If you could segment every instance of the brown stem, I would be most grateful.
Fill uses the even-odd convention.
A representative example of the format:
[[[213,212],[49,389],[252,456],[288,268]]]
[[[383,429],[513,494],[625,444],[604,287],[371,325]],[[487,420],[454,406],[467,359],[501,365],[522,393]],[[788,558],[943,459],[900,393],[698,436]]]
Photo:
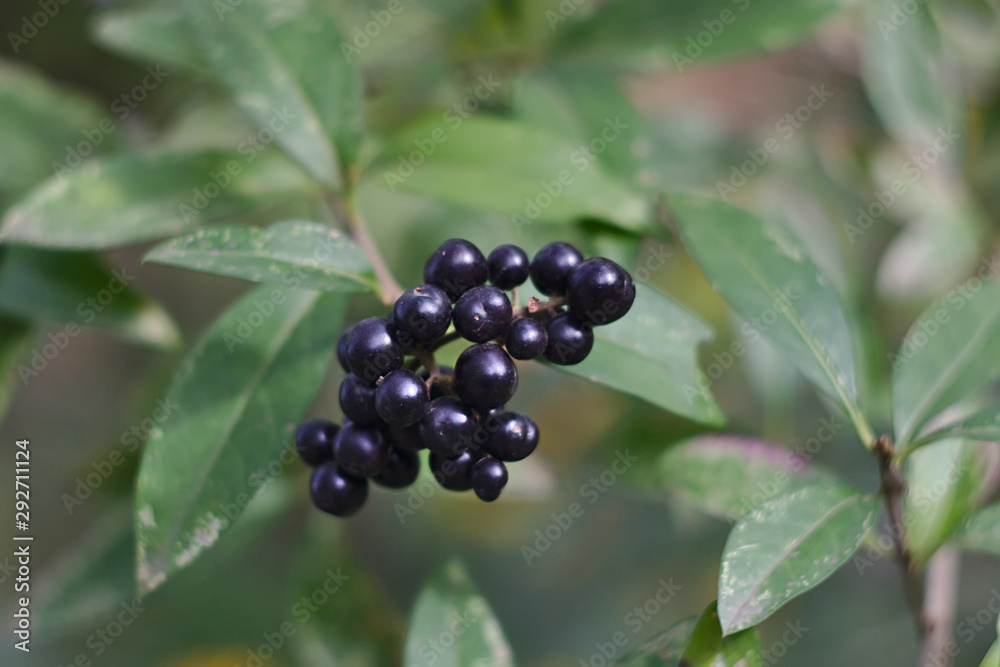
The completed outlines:
[[[390,306],[404,291],[396,280],[369,233],[360,212],[353,210],[344,197],[330,192],[326,198],[328,203],[337,219],[366,255],[371,263],[380,288],[382,302]]]

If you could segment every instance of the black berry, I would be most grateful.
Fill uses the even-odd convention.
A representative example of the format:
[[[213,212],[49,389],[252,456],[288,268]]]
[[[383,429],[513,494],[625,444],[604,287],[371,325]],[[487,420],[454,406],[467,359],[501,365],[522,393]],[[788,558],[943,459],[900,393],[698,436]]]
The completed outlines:
[[[500,288],[493,286],[478,286],[464,293],[455,304],[453,318],[456,329],[461,336],[472,342],[483,343],[503,335],[511,323],[512,315],[512,306],[507,296]]]
[[[486,261],[479,249],[469,241],[461,239],[452,239],[445,242],[429,257],[424,269],[424,282],[437,286],[444,290],[453,302],[469,289],[484,284],[489,276]]]
[[[572,314],[562,314],[550,320],[546,326],[548,341],[544,354],[546,359],[556,364],[563,365],[574,365],[584,360],[592,349],[594,341],[592,326],[588,323],[579,322]]]
[[[535,256],[530,266],[530,276],[534,284],[542,293],[552,296],[558,296],[565,293],[569,276],[572,270],[584,260],[581,253],[570,244],[562,242],[554,242],[543,247]]]
[[[508,330],[505,339],[506,350],[514,359],[525,360],[534,359],[543,353],[547,345],[548,337],[544,325],[533,319],[525,317],[514,320]]]
[[[419,425],[420,441],[433,453],[443,456],[455,456],[470,448],[478,428],[478,419],[473,411],[456,398],[447,396],[435,399],[428,404],[426,413]]]
[[[402,369],[389,372],[379,383],[375,396],[375,402],[378,415],[389,424],[396,426],[406,426],[416,423],[423,417],[429,398],[428,390],[423,380],[413,371]]]
[[[468,347],[459,357],[456,364],[454,387],[455,391],[462,400],[473,407],[482,408],[498,407],[507,403],[516,391],[518,380],[517,370],[509,355],[498,345],[491,343],[483,343]]]
[[[339,430],[337,425],[325,419],[312,419],[301,424],[295,432],[295,447],[302,460],[311,466],[316,466],[332,458],[332,446]]]
[[[635,298],[635,284],[630,274],[623,268],[611,260],[599,256],[587,260],[576,266],[570,274],[567,286],[567,294],[570,306],[570,311],[578,320],[597,325],[603,325],[616,321],[625,315],[631,307]]]
[[[421,285],[407,291],[396,300],[392,313],[392,321],[399,328],[398,338],[405,344],[408,338],[418,343],[431,343],[445,335],[451,320],[451,301],[445,291],[434,285]]]
[[[471,477],[472,487],[476,495],[483,501],[490,502],[498,499],[508,480],[508,471],[503,462],[491,457],[483,457],[472,466]]]
[[[538,445],[539,433],[536,423],[529,416],[515,411],[501,410],[491,413],[485,420],[485,427],[489,435],[486,444],[487,451],[495,457],[503,461],[519,461],[530,455]]]
[[[348,359],[348,346],[354,327],[352,326],[344,331],[338,339],[337,348],[337,357],[340,367],[346,372],[350,372],[350,367]]]
[[[465,491],[472,488],[471,472],[474,465],[483,455],[469,450],[456,457],[446,457],[435,454],[431,454],[429,461],[430,470],[440,485],[448,490],[457,491]]]
[[[523,284],[529,276],[529,259],[524,250],[514,245],[502,245],[492,250],[487,259],[488,273],[490,282],[495,286],[503,290],[510,290]]]
[[[386,426],[386,436],[392,446],[416,452],[424,448],[424,445],[419,433],[419,423],[405,427],[393,426]]]
[[[388,488],[399,489],[408,487],[418,478],[420,469],[420,456],[415,452],[397,448],[393,448],[390,453],[388,462],[383,470],[374,477],[373,481]]]
[[[383,433],[378,427],[358,425],[346,421],[334,442],[333,453],[338,465],[347,473],[354,476],[365,478],[373,476],[382,470],[388,462],[390,447]]]
[[[372,317],[361,321],[354,328],[348,346],[348,361],[352,372],[367,384],[373,384],[382,376],[401,367],[403,362],[403,349],[397,340],[395,328],[384,318]]]
[[[345,377],[340,386],[339,395],[339,404],[345,417],[355,423],[360,424],[371,424],[378,421],[375,398],[377,388],[363,383],[354,374],[350,374]]]
[[[357,478],[346,473],[332,460],[321,465],[314,470],[310,479],[310,495],[315,506],[320,510],[339,517],[344,517],[354,514],[364,505],[368,492],[367,480]]]

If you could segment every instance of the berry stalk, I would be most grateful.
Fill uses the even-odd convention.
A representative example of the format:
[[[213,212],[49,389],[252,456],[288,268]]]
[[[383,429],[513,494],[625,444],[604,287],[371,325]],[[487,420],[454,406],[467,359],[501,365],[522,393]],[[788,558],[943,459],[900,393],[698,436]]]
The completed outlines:
[[[392,273],[367,229],[363,216],[353,203],[353,199],[343,197],[335,193],[327,193],[326,200],[337,220],[360,247],[371,263],[379,286],[381,301],[387,305],[392,305],[404,291]]]

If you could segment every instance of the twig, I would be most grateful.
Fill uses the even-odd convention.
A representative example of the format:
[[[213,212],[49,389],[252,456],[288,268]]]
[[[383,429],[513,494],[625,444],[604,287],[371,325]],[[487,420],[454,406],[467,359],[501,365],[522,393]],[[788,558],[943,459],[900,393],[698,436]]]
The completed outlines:
[[[938,665],[945,667],[952,663],[947,648],[952,639],[955,623],[960,573],[960,552],[954,545],[945,545],[939,549],[928,565],[926,577],[926,590],[923,608],[923,618],[928,630],[922,647],[920,665]]]
[[[334,193],[328,193],[326,199],[336,218],[354,240],[361,248],[371,263],[380,288],[382,302],[390,306],[404,291],[396,280],[369,233],[360,212],[354,209],[344,197]]]

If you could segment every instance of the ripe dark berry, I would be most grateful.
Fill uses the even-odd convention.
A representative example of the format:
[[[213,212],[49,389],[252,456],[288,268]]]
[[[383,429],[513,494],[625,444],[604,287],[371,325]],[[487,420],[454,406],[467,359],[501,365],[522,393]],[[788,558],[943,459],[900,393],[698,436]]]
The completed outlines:
[[[491,457],[484,457],[473,465],[471,473],[472,488],[477,496],[483,501],[491,502],[497,499],[508,482],[508,471],[503,462]]]
[[[556,364],[563,365],[574,365],[584,360],[593,347],[594,339],[592,325],[580,322],[571,314],[562,314],[550,320],[546,326],[546,330],[548,337],[548,343],[544,353],[546,359]]]
[[[535,320],[525,317],[514,320],[505,335],[505,343],[507,351],[514,359],[525,360],[534,359],[543,353],[547,345],[548,337],[544,325]]]
[[[483,343],[503,335],[511,323],[512,313],[512,306],[506,294],[500,289],[494,286],[478,286],[464,293],[455,304],[453,317],[456,329],[461,336],[472,342]]]
[[[486,444],[487,451],[495,457],[503,461],[519,461],[530,455],[536,449],[539,439],[539,433],[537,425],[531,418],[524,414],[516,411],[501,410],[490,414],[484,421],[485,428],[489,435]]]
[[[456,457],[446,457],[435,454],[431,454],[429,461],[430,470],[440,485],[448,490],[457,491],[465,491],[472,488],[471,472],[475,463],[482,458],[483,454],[469,450]]]
[[[388,488],[399,489],[408,487],[418,478],[420,469],[420,456],[415,452],[397,448],[393,448],[390,453],[388,462],[385,468],[372,479],[377,483]]]
[[[339,403],[344,416],[356,424],[372,424],[378,421],[378,414],[376,408],[376,388],[363,383],[354,374],[350,374],[345,377],[340,386],[339,395]]]
[[[509,355],[498,345],[491,343],[483,343],[468,347],[456,361],[454,388],[458,396],[466,403],[477,408],[489,408],[502,406],[507,403],[516,391],[518,380],[517,370]]]
[[[459,400],[453,397],[447,396],[435,399],[428,404],[426,413],[418,428],[421,441],[431,452],[443,456],[455,456],[470,448],[478,428],[478,420],[474,412]]]
[[[453,302],[470,288],[485,284],[488,274],[486,260],[479,249],[469,241],[461,239],[452,239],[445,242],[429,257],[424,269],[424,282],[437,286],[444,290]]]
[[[407,291],[396,300],[392,313],[392,320],[399,330],[398,337],[405,345],[408,337],[418,343],[428,343],[433,342],[444,336],[448,329],[451,319],[451,302],[449,296],[440,288],[433,285],[421,285]]]
[[[429,392],[423,380],[413,371],[402,369],[389,372],[379,383],[375,396],[375,402],[378,415],[389,424],[396,426],[407,426],[418,422],[423,416],[429,400]]]
[[[409,425],[411,426],[402,427],[386,425],[385,434],[390,444],[395,447],[415,452],[425,448],[419,433],[419,424]]]
[[[308,464],[314,467],[332,458],[332,446],[339,429],[337,425],[325,419],[311,419],[301,424],[295,432],[295,447],[300,457]]]
[[[375,426],[357,425],[346,421],[335,439],[333,450],[334,457],[341,469],[352,476],[365,478],[373,476],[382,470],[388,462],[390,447],[381,430]]]
[[[597,325],[603,325],[616,321],[625,315],[631,307],[635,298],[635,284],[630,274],[623,268],[611,260],[599,256],[587,260],[576,266],[570,274],[567,286],[567,294],[570,306],[570,311],[578,320]]]
[[[529,276],[529,259],[524,250],[514,245],[501,245],[494,249],[488,256],[487,261],[489,279],[492,284],[502,290],[510,290],[523,284]]]
[[[358,478],[346,473],[334,461],[328,461],[315,469],[310,479],[310,495],[315,506],[320,510],[339,517],[344,517],[354,514],[364,505],[368,492],[368,485],[367,480]]]
[[[535,256],[530,266],[530,275],[533,283],[542,293],[552,296],[557,296],[565,293],[568,279],[572,270],[584,260],[581,253],[570,244],[562,242],[554,242],[543,247]]]
[[[350,372],[350,368],[348,358],[348,346],[354,327],[352,326],[344,331],[338,339],[337,348],[337,357],[340,367],[346,372]]]
[[[354,328],[348,346],[348,360],[351,370],[364,383],[373,385],[382,376],[401,367],[403,362],[403,349],[396,338],[395,328],[384,318],[372,317],[361,321]]]

